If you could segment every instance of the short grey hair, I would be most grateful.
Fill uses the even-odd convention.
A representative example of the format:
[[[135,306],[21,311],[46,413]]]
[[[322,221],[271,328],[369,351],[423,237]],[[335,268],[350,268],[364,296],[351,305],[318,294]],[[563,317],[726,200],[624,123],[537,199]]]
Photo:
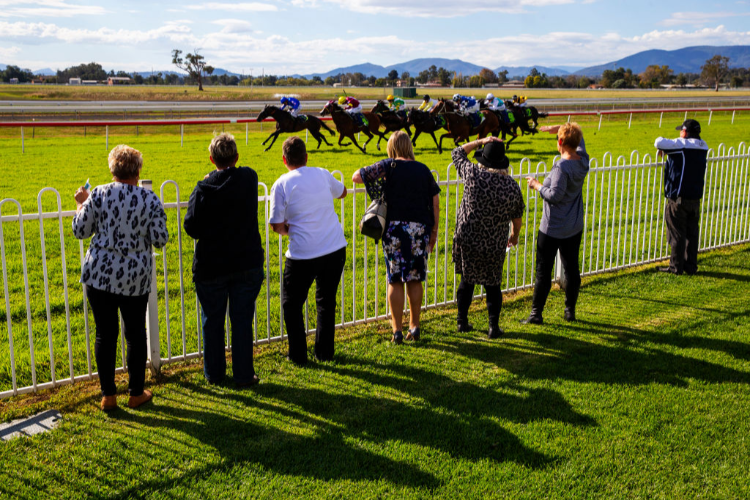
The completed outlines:
[[[138,150],[126,145],[119,145],[112,149],[108,156],[108,163],[111,174],[118,179],[123,180],[128,180],[137,178],[143,165],[143,161],[142,154]]]
[[[216,135],[212,140],[208,148],[209,152],[217,167],[224,168],[229,167],[234,165],[238,154],[237,147],[234,137],[232,134],[224,132]]]

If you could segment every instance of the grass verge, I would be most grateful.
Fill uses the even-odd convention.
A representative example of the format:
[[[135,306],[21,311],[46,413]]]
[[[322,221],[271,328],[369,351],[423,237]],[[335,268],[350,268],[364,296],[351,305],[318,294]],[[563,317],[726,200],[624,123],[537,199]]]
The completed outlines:
[[[521,498],[741,498],[750,495],[750,451],[747,438],[750,425],[750,333],[747,328],[750,246],[745,245],[701,255],[699,276],[679,277],[653,272],[653,266],[585,279],[575,324],[562,322],[562,292],[552,291],[541,328],[517,323],[529,310],[529,293],[506,298],[501,324],[508,334],[498,342],[485,340],[486,316],[481,302],[470,313],[477,332],[459,335],[454,328],[455,309],[446,308],[428,312],[424,318],[424,340],[414,345],[391,346],[387,324],[380,322],[338,333],[336,361],[297,368],[284,360],[284,343],[259,348],[255,364],[263,383],[254,390],[241,392],[231,385],[208,387],[196,362],[169,368],[160,380],[150,380],[155,402],[137,411],[122,409],[107,415],[97,410],[96,385],[80,384],[53,392],[0,402],[0,418],[5,420],[49,408],[62,409],[65,419],[54,432],[0,445],[0,495],[17,498],[72,497],[194,498],[213,497],[266,498],[294,495],[298,497]]]

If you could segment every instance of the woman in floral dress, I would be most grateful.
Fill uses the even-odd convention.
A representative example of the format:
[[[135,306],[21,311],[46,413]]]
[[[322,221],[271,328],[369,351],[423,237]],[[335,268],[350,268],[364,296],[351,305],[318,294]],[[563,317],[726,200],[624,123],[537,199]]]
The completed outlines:
[[[426,278],[428,255],[434,247],[438,232],[440,189],[427,166],[415,160],[411,142],[407,134],[399,130],[389,137],[387,148],[389,158],[359,170],[353,174],[352,180],[356,183],[364,183],[371,198],[376,199],[384,195],[387,206],[386,228],[382,242],[385,259],[388,284],[388,300],[392,314],[393,343],[400,344],[404,338],[402,328],[405,284],[410,307],[409,329],[405,340],[420,340],[420,315],[423,296],[423,283]]]

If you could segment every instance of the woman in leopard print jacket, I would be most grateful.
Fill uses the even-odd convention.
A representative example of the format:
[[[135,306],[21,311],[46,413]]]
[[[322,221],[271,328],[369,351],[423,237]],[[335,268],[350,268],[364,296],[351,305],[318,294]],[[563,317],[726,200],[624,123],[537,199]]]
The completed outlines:
[[[453,241],[453,259],[457,273],[461,274],[461,281],[457,291],[458,318],[457,325],[459,331],[466,332],[474,329],[468,321],[468,312],[474,293],[475,285],[483,285],[486,291],[489,322],[488,338],[496,338],[504,334],[498,323],[502,304],[501,286],[503,266],[507,247],[517,245],[525,206],[519,184],[506,174],[509,162],[506,156],[504,143],[497,138],[489,137],[468,143],[453,150],[452,155],[453,164],[464,183],[464,190]],[[469,161],[468,154],[480,144],[485,147],[475,153],[476,164]]]

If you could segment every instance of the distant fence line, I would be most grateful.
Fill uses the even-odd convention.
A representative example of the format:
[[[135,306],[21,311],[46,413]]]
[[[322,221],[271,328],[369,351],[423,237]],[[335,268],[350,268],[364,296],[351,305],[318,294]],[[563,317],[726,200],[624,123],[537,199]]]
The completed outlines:
[[[7,359],[0,366],[0,399],[96,377],[91,358],[90,320],[84,290],[77,280],[85,252],[84,241],[74,241],[78,249],[72,263],[66,263],[66,233],[75,210],[62,211],[60,194],[53,188],[44,188],[38,195],[38,213],[24,214],[19,201],[7,198],[0,201],[0,258],[2,268],[7,344],[0,343],[0,360]],[[669,256],[663,227],[662,162],[633,150],[629,159],[605,154],[600,164],[593,158],[584,189],[585,217],[580,259],[583,275],[602,273],[661,260]],[[183,257],[191,258],[193,245],[183,242],[182,223],[187,202],[182,199],[177,182],[165,181],[160,188],[160,196],[168,213],[176,216],[176,229],[161,254],[160,278],[154,264],[148,313],[149,367],[157,372],[163,364],[202,356],[200,309],[191,287],[186,288]],[[702,207],[700,251],[704,251],[750,241],[749,211],[750,207],[750,154],[744,142],[736,150],[723,145],[709,151],[705,190]],[[349,243],[348,252],[351,263],[342,274],[337,328],[388,318],[389,313],[385,293],[385,275],[380,268],[380,247],[358,234],[357,223],[368,202],[364,189],[355,187],[336,207]],[[444,179],[432,171],[443,190],[439,238],[434,252],[430,255],[423,308],[432,308],[455,302],[456,276],[449,256],[463,184],[450,163]],[[256,345],[285,339],[280,297],[282,282],[283,250],[282,237],[270,235],[268,223],[270,198],[266,184],[261,184],[258,198],[265,258],[266,279],[254,320]],[[506,258],[504,292],[532,288],[534,279],[536,233],[543,203],[523,182],[525,176],[543,177],[548,170],[544,161],[534,165],[525,158],[510,173],[521,185],[526,202],[523,232],[518,246],[509,250]],[[44,296],[44,325],[32,324],[33,316],[41,317],[40,306],[33,315],[28,252],[28,223],[38,223]],[[58,251],[44,242],[54,220],[60,243],[58,261],[47,255]],[[20,245],[21,261],[8,261],[6,232]],[[41,200],[46,192],[56,196],[57,211],[43,212]],[[73,293],[82,304],[80,312],[71,311],[69,294]],[[176,201],[165,200],[165,188],[174,186]],[[16,215],[2,215],[4,206],[16,206]],[[126,371],[123,341],[121,371]],[[14,324],[27,333],[14,335]],[[228,320],[226,347],[231,350]],[[306,321],[309,332],[311,318],[306,307]],[[27,349],[15,346],[14,339],[20,344],[28,342]],[[38,275],[39,265],[33,264],[30,269]],[[195,316],[189,318],[186,309],[194,309]],[[39,350],[35,346],[46,341],[47,347]],[[561,278],[558,264],[555,279]],[[342,172],[333,172],[343,181]],[[71,285],[68,274],[75,276]],[[15,317],[10,303],[15,303]]]

